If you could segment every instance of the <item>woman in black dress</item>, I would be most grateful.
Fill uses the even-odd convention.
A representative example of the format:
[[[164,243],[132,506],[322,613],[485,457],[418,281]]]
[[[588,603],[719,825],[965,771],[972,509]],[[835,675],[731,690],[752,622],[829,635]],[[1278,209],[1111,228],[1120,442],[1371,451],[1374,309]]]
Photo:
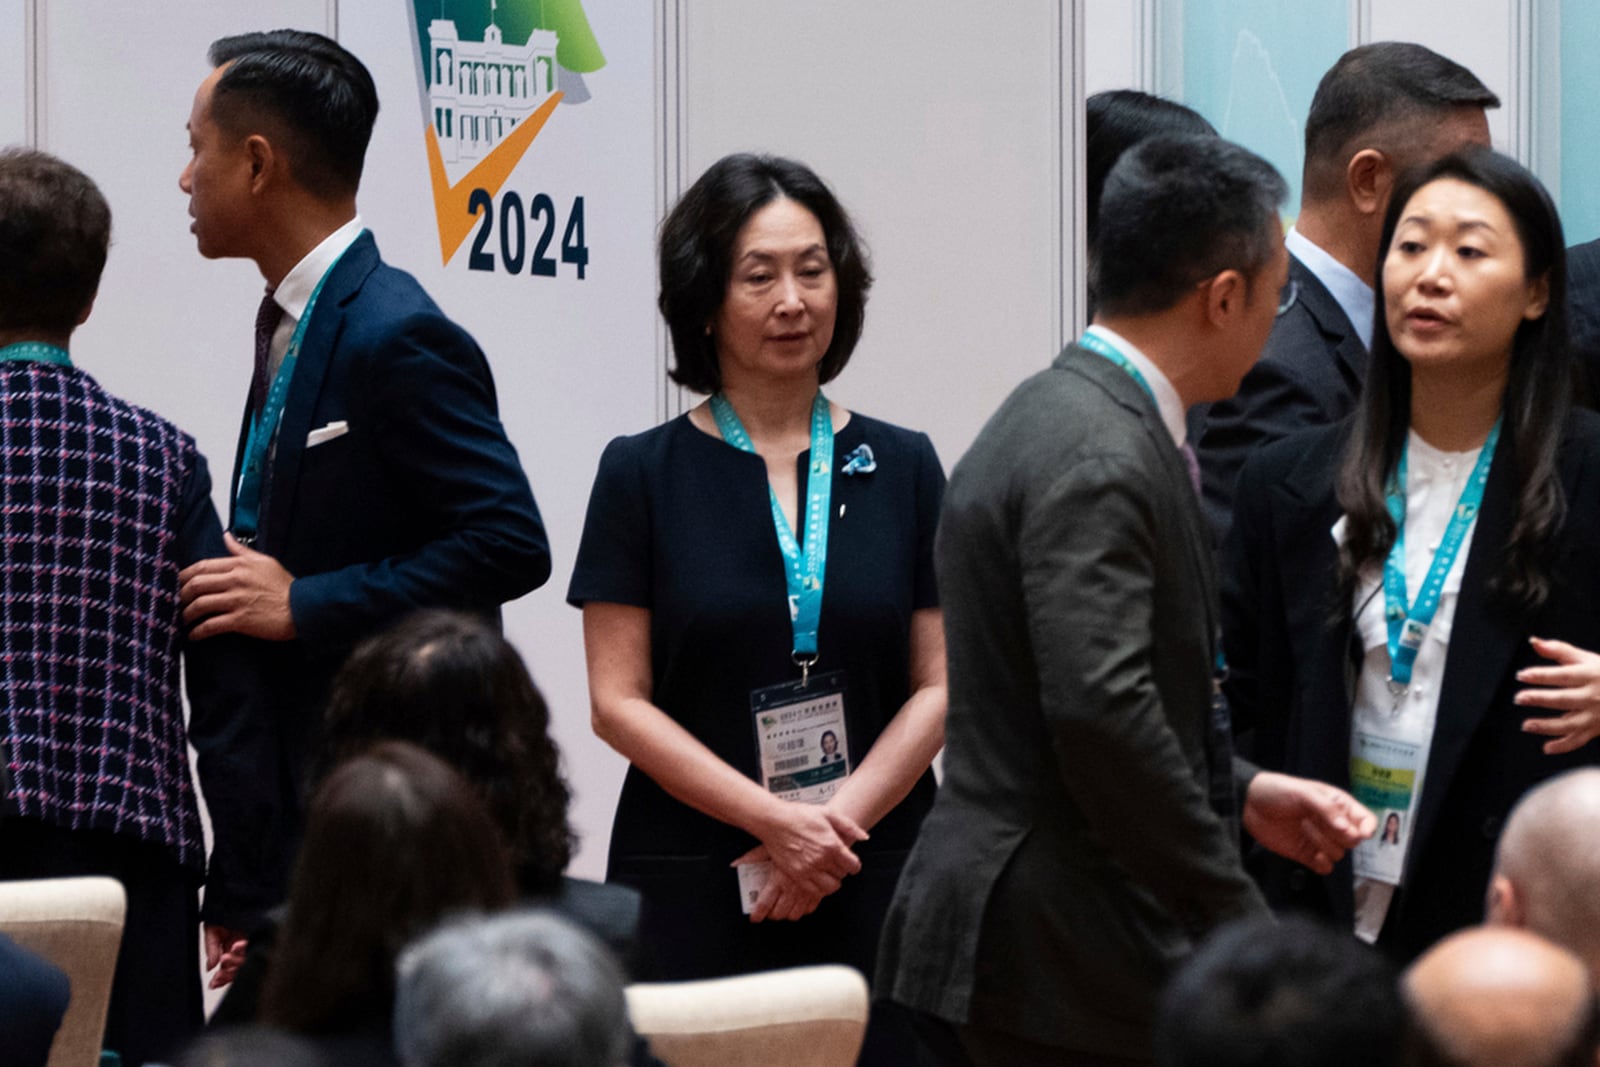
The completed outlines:
[[[846,410],[822,398],[821,387],[841,371],[860,335],[869,274],[863,250],[843,209],[811,170],[791,161],[739,154],[716,163],[684,196],[661,228],[661,306],[673,336],[676,381],[712,399],[664,425],[608,445],[596,479],[568,600],[582,607],[595,732],[631,761],[612,832],[609,876],[644,893],[644,935],[666,977],[688,978],[826,961],[846,962],[872,975],[877,936],[900,866],[934,794],[930,762],[942,743],[946,695],[942,629],[932,571],[932,543],[945,476],[928,438]],[[843,759],[823,761],[821,737],[832,731]]]

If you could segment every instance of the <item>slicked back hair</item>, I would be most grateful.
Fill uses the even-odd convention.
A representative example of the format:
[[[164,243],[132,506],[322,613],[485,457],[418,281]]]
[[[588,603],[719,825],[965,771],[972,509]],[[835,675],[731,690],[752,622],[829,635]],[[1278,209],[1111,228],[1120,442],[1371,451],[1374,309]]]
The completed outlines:
[[[112,216],[106,200],[93,181],[71,165],[51,155],[33,149],[16,147],[0,150],[0,329],[71,332],[96,294],[109,249]]]
[[[309,193],[331,199],[356,193],[379,106],[376,89],[370,73],[356,57],[330,38],[307,31],[283,29],[225,37],[214,42],[207,55],[214,67],[227,67],[215,86],[211,102],[212,117],[223,130],[238,138],[263,129],[278,149],[286,150],[291,177]]]
[[[820,383],[827,383],[842,371],[859,340],[863,326],[866,297],[872,281],[868,255],[846,211],[826,185],[809,167],[796,161],[767,155],[731,154],[716,162],[686,191],[662,223],[659,241],[660,309],[672,337],[675,361],[669,375],[679,384],[706,395],[721,388],[721,376],[714,338],[705,330],[725,301],[731,273],[733,248],[740,230],[759,209],[778,199],[789,199],[808,209],[819,221],[837,285],[837,306],[833,338],[819,365]]]
[[[1152,314],[1173,307],[1196,285],[1221,271],[1234,268],[1250,279],[1271,260],[1283,237],[1277,209],[1287,195],[1287,185],[1271,164],[1243,147],[1217,137],[1164,135],[1140,143],[1125,153],[1108,175],[1101,202],[1098,251],[1091,278],[1101,311],[1114,317]]]
[[[1305,129],[1304,198],[1310,202],[1338,196],[1350,157],[1364,147],[1378,148],[1395,160],[1399,170],[1419,162],[1412,147],[1425,122],[1435,121],[1462,107],[1498,108],[1500,99],[1475,75],[1465,67],[1421,45],[1407,42],[1377,42],[1352,49],[1341,56],[1322,78],[1314,94]]]

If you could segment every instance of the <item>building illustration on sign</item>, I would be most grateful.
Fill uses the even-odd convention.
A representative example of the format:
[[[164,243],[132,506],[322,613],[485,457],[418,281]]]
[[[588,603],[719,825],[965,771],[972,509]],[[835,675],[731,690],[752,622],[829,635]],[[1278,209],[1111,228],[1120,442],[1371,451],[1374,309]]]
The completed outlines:
[[[559,37],[555,31],[534,29],[522,46],[506,45],[499,26],[491,19],[481,42],[460,40],[454,20],[434,19],[428,27],[431,82],[429,90],[433,124],[443,159],[449,163],[480,159],[489,152],[522,120],[546,102],[556,90],[556,55]]]

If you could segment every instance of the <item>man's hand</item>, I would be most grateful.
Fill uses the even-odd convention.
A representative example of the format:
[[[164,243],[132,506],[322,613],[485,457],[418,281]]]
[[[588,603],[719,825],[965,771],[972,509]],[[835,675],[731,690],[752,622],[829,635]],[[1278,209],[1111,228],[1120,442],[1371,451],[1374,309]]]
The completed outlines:
[[[1243,821],[1244,829],[1263,846],[1326,876],[1355,844],[1372,836],[1377,826],[1376,816],[1344,791],[1324,783],[1273,772],[1262,772],[1252,779],[1247,790]]]
[[[1564,642],[1533,637],[1531,643],[1536,653],[1558,665],[1526,668],[1518,672],[1517,681],[1544,688],[1523,689],[1516,694],[1515,701],[1518,706],[1544,708],[1564,713],[1556,717],[1526,719],[1522,725],[1523,731],[1552,737],[1543,746],[1544,753],[1554,755],[1575,751],[1600,735],[1600,655]]]
[[[296,634],[290,609],[289,590],[294,578],[274,558],[242,545],[230,534],[224,534],[229,556],[199,561],[180,571],[179,580],[184,623],[193,625],[189,638],[197,640],[232,632],[274,641],[292,640]]]
[[[245,935],[238,931],[218,925],[206,924],[204,928],[205,962],[206,970],[215,971],[209,983],[209,988],[218,989],[230,984],[235,978],[244,958],[248,943]]]

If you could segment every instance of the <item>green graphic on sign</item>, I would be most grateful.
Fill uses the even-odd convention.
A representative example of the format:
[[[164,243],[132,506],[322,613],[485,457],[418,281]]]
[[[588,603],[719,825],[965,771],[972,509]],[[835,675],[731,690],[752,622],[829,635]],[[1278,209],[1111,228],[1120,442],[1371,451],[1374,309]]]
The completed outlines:
[[[522,47],[536,30],[548,31],[557,34],[556,60],[562,68],[581,74],[591,73],[604,67],[606,60],[592,31],[581,0],[413,0],[419,41],[428,42],[430,26],[436,21],[451,21],[459,38],[465,41],[484,41],[496,35],[513,47]],[[437,72],[425,63],[424,75],[430,87]],[[489,34],[491,26],[498,30],[498,34]]]

